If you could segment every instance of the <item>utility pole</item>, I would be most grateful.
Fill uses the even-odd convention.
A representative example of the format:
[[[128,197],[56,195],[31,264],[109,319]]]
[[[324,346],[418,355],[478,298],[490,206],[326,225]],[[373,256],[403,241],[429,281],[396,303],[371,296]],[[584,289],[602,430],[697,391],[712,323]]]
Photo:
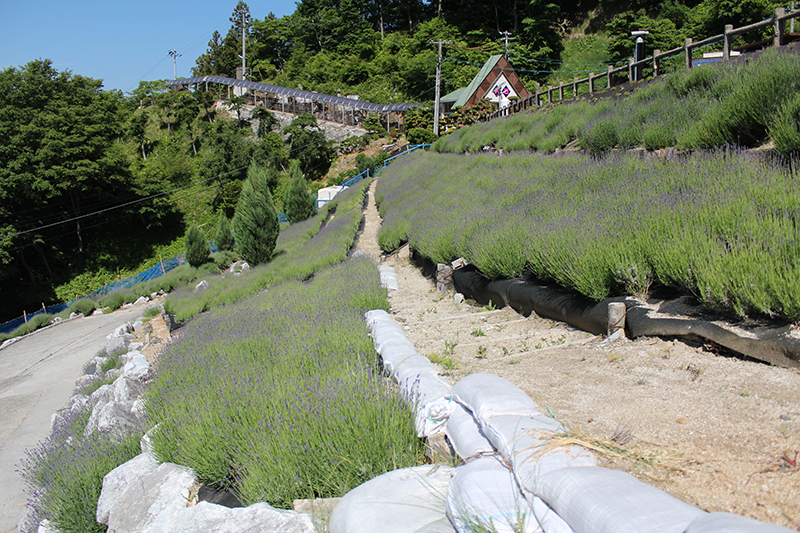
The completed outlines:
[[[173,49],[168,52],[169,55],[173,57],[174,69],[174,78],[172,79],[177,79],[177,65],[176,67],[177,57],[182,57],[182,54],[180,54],[174,49]]]
[[[241,12],[242,20],[242,51],[241,55],[242,61],[242,80],[246,80],[246,59],[245,52],[246,32],[248,23],[252,20],[249,13],[249,10],[244,10],[244,8]]]
[[[516,39],[512,37],[510,37],[511,33],[507,31],[502,31],[504,32],[499,32],[502,36],[503,34],[504,46],[504,56],[507,61],[508,59],[509,41]]]
[[[440,105],[440,95],[441,75],[442,53],[442,48],[443,44],[449,44],[449,41],[431,41],[431,44],[438,44],[438,51],[436,71],[435,92],[435,103],[434,116],[433,131],[434,135],[439,136]]]

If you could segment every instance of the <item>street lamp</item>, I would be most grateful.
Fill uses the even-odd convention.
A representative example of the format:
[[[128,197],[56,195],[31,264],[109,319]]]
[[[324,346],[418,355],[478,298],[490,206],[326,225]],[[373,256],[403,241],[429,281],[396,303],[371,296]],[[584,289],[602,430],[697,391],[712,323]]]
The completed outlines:
[[[650,31],[640,30],[630,32],[632,36],[636,37],[634,53],[634,63],[643,60],[645,55],[645,46],[643,38],[644,36],[649,35]],[[637,64],[634,68],[634,81],[639,81],[642,77],[642,65]]]

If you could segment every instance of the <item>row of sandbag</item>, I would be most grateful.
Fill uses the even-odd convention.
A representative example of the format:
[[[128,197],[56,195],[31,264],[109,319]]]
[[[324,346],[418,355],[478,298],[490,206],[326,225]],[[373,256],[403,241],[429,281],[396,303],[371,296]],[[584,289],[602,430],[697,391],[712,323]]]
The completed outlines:
[[[538,411],[532,399],[509,381],[493,375],[480,373],[467,376],[450,388],[439,376],[428,359],[418,354],[401,327],[386,311],[376,310],[365,315],[377,351],[381,356],[385,369],[398,383],[402,392],[414,407],[418,435],[428,437],[444,431],[457,454],[466,464],[451,470],[445,498],[446,515],[456,531],[536,532],[554,533],[629,532],[709,533],[723,531],[789,531],[781,527],[725,513],[707,513],[642,482],[623,472],[597,467],[593,453],[563,437],[567,430],[562,424]],[[437,531],[441,531],[442,521],[437,521]],[[425,531],[414,526],[408,531]]]

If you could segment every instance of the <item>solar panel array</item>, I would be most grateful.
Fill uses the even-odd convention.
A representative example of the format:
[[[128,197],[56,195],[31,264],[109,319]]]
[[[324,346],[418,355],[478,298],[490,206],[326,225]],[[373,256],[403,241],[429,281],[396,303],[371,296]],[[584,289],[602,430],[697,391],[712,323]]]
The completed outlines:
[[[418,107],[422,104],[414,103],[381,104],[313,92],[244,80],[234,79],[216,75],[209,75],[205,76],[172,80],[167,83],[167,87],[183,86],[208,82],[240,87],[315,101],[329,103],[363,110],[369,112],[381,112],[404,111],[413,107]]]

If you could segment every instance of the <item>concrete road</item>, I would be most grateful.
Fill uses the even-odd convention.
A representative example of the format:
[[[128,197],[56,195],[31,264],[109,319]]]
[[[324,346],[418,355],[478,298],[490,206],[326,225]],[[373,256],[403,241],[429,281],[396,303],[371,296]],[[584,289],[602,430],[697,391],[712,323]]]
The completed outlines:
[[[144,312],[145,304],[109,314],[78,319],[34,333],[0,351],[0,495],[0,533],[16,531],[18,521],[23,514],[27,498],[23,491],[24,484],[17,471],[26,449],[33,446],[49,434],[51,415],[63,406],[72,394],[75,382],[80,375],[83,365],[94,357],[105,345],[107,335],[124,322],[134,319]]]

